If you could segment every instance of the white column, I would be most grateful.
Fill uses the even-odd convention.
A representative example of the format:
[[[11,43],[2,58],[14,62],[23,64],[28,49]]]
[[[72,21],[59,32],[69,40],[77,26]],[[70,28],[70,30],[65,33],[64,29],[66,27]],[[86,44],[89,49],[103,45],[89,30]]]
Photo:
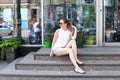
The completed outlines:
[[[43,4],[44,6],[43,0],[41,0],[41,25],[42,29],[41,27],[42,31],[42,45],[44,45],[44,30],[43,25],[44,27],[43,22]]]
[[[103,42],[104,40],[103,35],[104,37],[103,33],[104,35],[104,22],[103,24],[104,20],[103,15],[104,15],[103,8],[103,1],[105,0],[96,0],[96,45],[99,46],[103,46],[104,42]]]

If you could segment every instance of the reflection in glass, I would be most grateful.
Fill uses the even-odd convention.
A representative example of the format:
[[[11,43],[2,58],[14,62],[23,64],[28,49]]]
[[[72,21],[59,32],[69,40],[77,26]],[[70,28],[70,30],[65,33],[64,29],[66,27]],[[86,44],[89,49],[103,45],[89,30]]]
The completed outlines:
[[[120,41],[120,34],[119,36],[120,32],[120,17],[118,16],[120,16],[119,12],[120,14],[119,9],[120,9],[119,4],[120,3],[119,0],[104,0],[104,11],[105,9],[104,14],[105,15],[104,18],[105,19],[104,22],[105,24],[104,25],[105,31],[104,36],[105,40],[104,38],[105,42],[116,42]]]
[[[47,38],[53,36],[54,33],[56,29],[60,28],[59,23],[60,18],[64,17],[72,21],[75,26],[77,27],[78,31],[78,33],[84,35],[85,37],[86,46],[87,45],[95,45],[96,43],[96,14],[95,10],[96,4],[96,0],[95,0],[91,3],[85,3],[85,1],[83,0],[59,0],[61,1],[57,0],[44,0],[44,13],[43,11],[44,15],[43,19],[44,25],[44,35],[45,39],[47,36]]]

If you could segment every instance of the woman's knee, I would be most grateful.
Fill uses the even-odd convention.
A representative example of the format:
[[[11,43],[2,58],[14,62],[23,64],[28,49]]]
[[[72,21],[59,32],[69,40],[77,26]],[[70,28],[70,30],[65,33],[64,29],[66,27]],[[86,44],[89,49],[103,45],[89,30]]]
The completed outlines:
[[[73,52],[72,48],[69,48],[68,51],[69,55],[71,53],[73,53]]]

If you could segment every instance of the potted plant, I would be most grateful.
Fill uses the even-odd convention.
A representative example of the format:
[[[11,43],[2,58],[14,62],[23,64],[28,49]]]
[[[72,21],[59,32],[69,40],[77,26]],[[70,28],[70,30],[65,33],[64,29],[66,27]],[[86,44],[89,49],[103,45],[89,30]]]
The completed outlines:
[[[0,34],[0,43],[2,40],[2,36]],[[1,55],[0,53],[0,57],[1,59]],[[1,47],[0,50],[1,52]]]
[[[89,35],[86,39],[86,44],[89,45],[94,45],[95,43],[95,36],[93,35]]]
[[[46,36],[48,37],[45,37],[44,42],[44,47],[46,48],[50,48],[51,47],[52,39],[50,36]]]
[[[5,55],[8,62],[10,62],[15,59],[15,54],[16,56],[15,52],[19,46],[19,45],[23,44],[23,40],[20,38],[16,37],[13,37],[0,41],[1,55],[1,60],[4,56]]]

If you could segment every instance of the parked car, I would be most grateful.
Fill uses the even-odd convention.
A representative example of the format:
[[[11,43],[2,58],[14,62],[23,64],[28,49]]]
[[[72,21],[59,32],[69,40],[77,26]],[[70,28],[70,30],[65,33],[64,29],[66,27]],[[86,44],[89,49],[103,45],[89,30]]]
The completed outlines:
[[[12,29],[8,27],[8,26],[0,24],[0,35],[3,34],[13,35],[12,34],[13,30],[10,30]]]

